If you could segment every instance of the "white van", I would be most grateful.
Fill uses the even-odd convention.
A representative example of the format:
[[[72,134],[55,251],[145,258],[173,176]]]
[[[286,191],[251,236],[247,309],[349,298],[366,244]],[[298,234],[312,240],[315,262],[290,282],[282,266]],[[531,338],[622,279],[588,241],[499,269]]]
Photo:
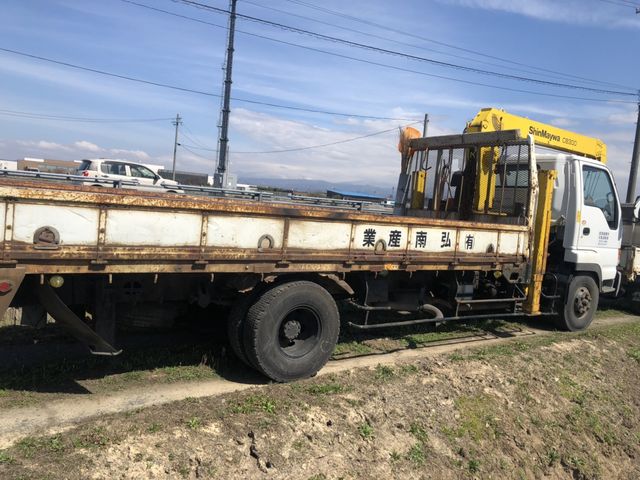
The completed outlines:
[[[105,179],[103,180],[122,181],[122,188],[131,188],[140,190],[155,191],[161,190],[173,193],[184,193],[181,189],[177,188],[178,182],[171,180],[165,179],[144,165],[132,162],[122,160],[106,159],[84,159],[78,169],[77,174],[84,177]],[[103,186],[107,184],[92,182],[80,182],[85,185]]]

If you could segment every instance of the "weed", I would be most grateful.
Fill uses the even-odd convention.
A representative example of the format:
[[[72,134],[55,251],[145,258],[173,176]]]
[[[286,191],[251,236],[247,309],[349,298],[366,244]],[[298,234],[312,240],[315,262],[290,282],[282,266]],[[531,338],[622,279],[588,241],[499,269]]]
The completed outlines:
[[[464,435],[464,431],[461,427],[455,428],[450,427],[446,426],[442,426],[440,430],[442,434],[446,436],[449,440],[451,442],[452,442],[456,439],[461,437]]]
[[[364,405],[365,401],[361,399],[357,399],[347,398],[346,401],[351,407],[358,407]]]
[[[161,424],[154,422],[147,427],[147,432],[151,433],[155,433],[161,430],[162,430],[163,426]]]
[[[306,447],[306,442],[301,439],[298,439],[292,443],[292,448],[299,451]]]
[[[479,472],[480,468],[480,461],[476,459],[469,459],[467,467],[470,473],[474,474]]]
[[[177,468],[177,472],[184,478],[188,478],[190,473],[190,468],[186,465],[179,465]]]
[[[211,367],[204,365],[182,365],[176,366],[162,367],[153,371],[164,375],[166,380],[170,382],[191,381],[217,377],[217,375]]]
[[[328,383],[324,384],[320,384],[308,386],[306,390],[309,394],[314,395],[329,395],[341,393],[345,392],[345,388],[341,385],[337,383]]]
[[[23,457],[28,458],[32,458],[36,452],[41,446],[40,442],[36,438],[32,437],[25,437],[17,443],[17,447]]]
[[[0,464],[11,464],[15,463],[15,458],[4,451],[0,451]]]
[[[417,465],[422,465],[425,463],[426,459],[425,453],[422,444],[414,444],[407,453],[407,460],[408,460]]]
[[[635,360],[640,363],[640,348],[637,348],[630,350],[628,353],[629,356]]]
[[[386,381],[392,378],[395,374],[395,373],[392,367],[386,365],[378,364],[375,369],[375,376],[376,380],[382,381]]]
[[[374,431],[373,428],[369,422],[367,421],[358,426],[358,432],[363,439],[366,440],[372,439],[374,435]]]
[[[248,414],[262,411],[266,413],[273,414],[276,412],[277,405],[275,400],[263,395],[249,395],[241,402],[236,403],[231,409],[233,413],[239,413]]]
[[[309,479],[306,480],[325,480],[327,479],[326,475],[322,473],[318,473],[307,478]]]
[[[420,442],[424,445],[428,440],[428,434],[425,428],[421,424],[417,423],[411,423],[409,432]]]
[[[50,438],[47,445],[48,449],[54,452],[58,452],[64,450],[64,446],[59,435]]]
[[[554,448],[552,448],[547,450],[546,457],[548,466],[552,466],[560,460],[560,455],[558,451]]]
[[[357,341],[351,341],[353,342],[338,343],[335,347],[333,353],[333,357],[342,356],[350,354],[357,355],[365,355],[370,353],[374,350],[367,345]]]
[[[190,429],[195,430],[199,429],[202,425],[201,419],[197,417],[193,417],[189,419],[186,421],[187,425]]]
[[[400,453],[395,450],[389,453],[392,462],[396,462],[400,461],[402,457],[401,457]]]
[[[414,374],[419,372],[419,367],[413,364],[404,364],[400,366],[400,372],[403,376],[404,375]]]
[[[498,410],[493,399],[487,395],[482,394],[475,396],[462,396],[457,399],[455,404],[461,416],[461,424],[460,428],[476,441],[486,438],[496,438],[500,433],[494,414]]]

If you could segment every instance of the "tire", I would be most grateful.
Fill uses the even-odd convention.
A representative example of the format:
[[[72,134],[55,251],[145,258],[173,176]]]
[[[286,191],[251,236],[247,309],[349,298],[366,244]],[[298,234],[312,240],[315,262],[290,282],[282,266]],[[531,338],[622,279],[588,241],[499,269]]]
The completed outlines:
[[[599,289],[595,281],[591,276],[583,275],[578,275],[573,277],[569,284],[564,305],[558,319],[558,327],[564,330],[573,331],[580,331],[585,329],[591,324],[598,306],[599,296]]]
[[[274,381],[285,382],[311,377],[326,364],[337,342],[340,325],[340,319],[336,303],[327,290],[315,283],[308,281],[294,281],[276,286],[262,294],[259,298],[248,310],[244,332],[244,351],[249,361],[255,368]]]
[[[236,357],[249,367],[253,367],[250,361],[248,360],[244,350],[243,340],[246,315],[252,299],[251,295],[246,294],[239,297],[234,304],[231,309],[227,319],[227,336],[229,344]]]

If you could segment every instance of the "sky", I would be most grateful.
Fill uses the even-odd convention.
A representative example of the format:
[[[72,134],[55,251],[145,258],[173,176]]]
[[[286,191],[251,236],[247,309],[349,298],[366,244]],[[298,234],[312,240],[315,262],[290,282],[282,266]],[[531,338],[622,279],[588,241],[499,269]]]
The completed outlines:
[[[605,140],[619,191],[624,196],[633,146],[640,79],[640,64],[633,56],[640,46],[640,16],[630,4],[640,4],[640,0],[407,0],[394,1],[282,0],[237,0],[237,13],[248,16],[237,18],[229,140],[230,171],[240,176],[359,182],[388,188],[395,185],[401,162],[397,151],[398,127],[412,124],[421,130],[424,114],[429,114],[429,135],[459,133],[482,107],[494,107]],[[123,0],[1,0],[0,13],[0,158],[122,158],[171,167],[175,132],[171,118],[182,115],[176,163],[178,170],[214,173],[227,34],[226,14],[171,0],[134,0],[139,6]],[[133,81],[52,63],[43,58],[112,74],[186,89],[192,92]],[[230,6],[227,0],[197,0],[202,3],[225,11]],[[325,38],[301,33],[287,27],[313,32]],[[540,82],[563,83],[567,88]],[[279,27],[254,20],[268,20]]]

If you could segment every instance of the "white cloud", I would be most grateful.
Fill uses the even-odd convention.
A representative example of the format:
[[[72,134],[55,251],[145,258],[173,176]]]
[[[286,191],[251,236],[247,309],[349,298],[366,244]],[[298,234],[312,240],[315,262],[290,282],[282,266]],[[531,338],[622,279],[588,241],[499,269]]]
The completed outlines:
[[[93,143],[88,141],[82,140],[83,141],[78,141],[74,142],[73,146],[80,150],[83,150],[93,152],[99,152],[103,150],[97,145]]]
[[[110,149],[109,152],[114,156],[124,156],[128,158],[136,158],[141,161],[148,160],[151,158],[149,154],[142,150],[138,150],[116,149]]]
[[[629,6],[624,9],[629,16],[620,15],[623,9],[610,4],[591,2],[586,6],[584,0],[539,0],[535,1],[527,0],[438,0],[442,3],[464,7],[506,12],[530,17],[540,20],[574,24],[605,26],[612,28],[619,27],[640,28],[640,21],[632,16],[634,10]]]
[[[307,123],[282,119],[269,115],[236,108],[232,117],[232,127],[238,138],[244,138],[243,142],[231,143],[231,170],[244,176],[296,179],[304,178],[321,180],[361,182],[387,186],[395,185],[400,164],[399,155],[396,149],[398,133],[396,129],[400,122],[394,121],[352,119],[347,122],[341,122],[339,129],[311,125]],[[234,152],[245,152],[296,149],[339,142],[389,129],[386,133],[348,142],[311,149],[267,154]],[[350,132],[345,131],[344,124],[349,123]]]
[[[576,123],[576,121],[565,117],[557,117],[552,119],[550,123],[561,128],[568,128],[574,126]]]
[[[116,157],[132,161],[145,162],[152,159],[151,155],[143,150],[135,149],[109,148],[103,147],[87,140],[81,140],[66,144],[57,143],[46,140],[4,140],[3,144],[5,151],[4,156],[8,157],[15,156],[15,158],[31,157],[42,158],[53,158],[64,160],[77,160],[81,158],[100,156],[105,157]],[[154,163],[167,163],[156,159],[154,159]]]
[[[29,148],[36,148],[34,149],[49,151],[53,150],[68,151],[72,149],[68,146],[64,145],[54,142],[44,140],[34,141],[26,141],[20,140],[16,142],[22,146]]]

